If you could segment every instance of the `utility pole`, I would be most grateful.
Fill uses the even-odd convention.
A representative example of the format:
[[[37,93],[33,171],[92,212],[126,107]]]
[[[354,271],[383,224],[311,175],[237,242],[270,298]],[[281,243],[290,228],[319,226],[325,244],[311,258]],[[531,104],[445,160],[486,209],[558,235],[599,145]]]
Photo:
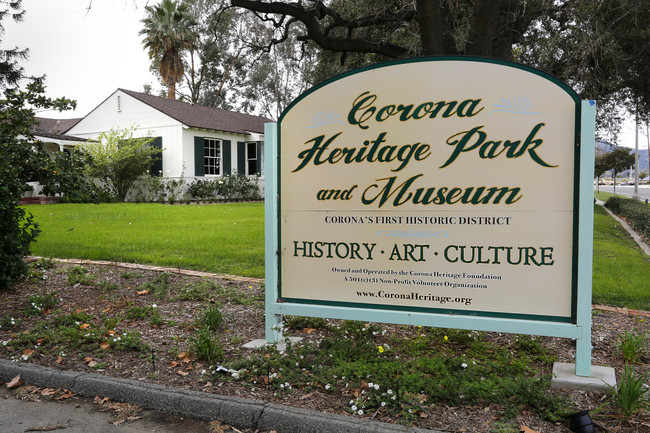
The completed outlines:
[[[638,110],[637,108],[635,127],[635,167],[634,182],[634,186],[633,199],[639,201],[639,196],[638,192],[639,178],[638,174],[639,172],[639,150],[638,146],[639,126],[639,119]]]

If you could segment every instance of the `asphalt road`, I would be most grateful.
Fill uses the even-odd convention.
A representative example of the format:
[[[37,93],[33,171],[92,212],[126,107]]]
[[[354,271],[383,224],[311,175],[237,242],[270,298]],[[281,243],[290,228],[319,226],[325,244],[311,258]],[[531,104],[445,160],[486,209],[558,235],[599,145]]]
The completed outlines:
[[[634,186],[616,185],[616,194],[626,197],[632,197],[634,192]],[[638,193],[641,200],[647,199],[650,203],[650,185],[640,185],[638,188]],[[601,192],[605,192],[614,193],[614,186],[606,186],[600,185],[599,189]]]
[[[36,401],[27,401],[17,398],[17,393],[7,390],[3,385],[0,389],[0,432],[7,433],[18,433],[44,431],[59,431],[63,433],[168,433],[210,433],[220,430],[211,430],[208,422],[179,417],[153,411],[140,411],[132,419],[122,423],[114,424],[119,422],[115,412],[97,404],[93,404],[89,399],[75,397],[65,401],[47,401],[43,398]],[[230,429],[224,429],[223,432],[234,432]],[[39,394],[33,394],[29,396],[35,398]]]

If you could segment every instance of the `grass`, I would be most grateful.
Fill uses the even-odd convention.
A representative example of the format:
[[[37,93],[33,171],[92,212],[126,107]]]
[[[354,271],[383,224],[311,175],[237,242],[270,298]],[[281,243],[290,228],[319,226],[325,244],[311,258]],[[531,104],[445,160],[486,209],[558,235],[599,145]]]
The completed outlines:
[[[602,304],[645,310],[650,310],[650,292],[647,285],[650,280],[650,258],[644,254],[624,229],[599,206],[595,206],[594,217],[594,247],[593,270],[593,303]]]
[[[98,260],[109,260],[166,266],[262,278],[264,274],[264,208],[262,203],[219,204],[202,206],[172,206],[156,204],[126,204],[81,204],[34,205],[25,207],[35,216],[43,231],[33,246],[33,254],[41,256]],[[650,292],[646,289],[650,276],[650,259],[642,253],[621,226],[599,207],[595,205],[593,303],[650,310]],[[600,193],[599,198],[606,200],[608,194]]]
[[[254,277],[264,277],[264,208],[262,203],[219,204],[199,206],[173,206],[158,204],[145,204],[124,203],[120,204],[66,204],[25,206],[34,215],[42,231],[32,249],[34,255],[62,258],[73,258],[140,263]]]

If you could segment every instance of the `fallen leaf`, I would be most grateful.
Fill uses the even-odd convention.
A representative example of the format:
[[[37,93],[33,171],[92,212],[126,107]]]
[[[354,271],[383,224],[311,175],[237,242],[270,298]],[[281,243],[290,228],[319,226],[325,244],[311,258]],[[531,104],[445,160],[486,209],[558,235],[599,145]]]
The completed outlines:
[[[23,352],[23,358],[27,358],[33,354],[34,350],[32,349],[25,349]]]
[[[177,357],[178,359],[182,359],[188,357],[189,357],[189,352],[183,352],[179,353]]]
[[[55,399],[59,400],[66,399],[67,399],[75,395],[75,394],[67,390],[65,390],[64,394],[63,394]]]
[[[45,339],[43,338],[37,340],[37,345],[42,345],[45,341]]]
[[[108,329],[107,334],[112,336],[117,334],[116,333],[114,330],[109,330]]]
[[[100,344],[100,348],[104,350],[109,350],[111,347],[109,343],[105,341]]]
[[[170,361],[169,364],[170,367],[174,368],[179,364],[175,361]]]
[[[80,325],[79,329],[88,329],[90,326],[91,325],[86,323],[81,325]]]
[[[63,360],[64,359],[60,356],[57,356],[57,358],[55,362],[56,364],[60,364]]]
[[[7,389],[13,389],[23,385],[24,382],[20,381],[20,375],[15,376],[10,382],[6,384]]]
[[[88,311],[88,309],[87,308],[83,309],[79,308],[80,309],[75,310],[75,314],[77,314]]]
[[[96,361],[92,361],[88,363],[88,367],[92,367],[91,368],[97,365],[98,363]]]
[[[55,394],[57,392],[52,388],[48,388],[44,389],[40,392],[41,396],[50,396]]]
[[[183,376],[187,376],[189,373],[182,370],[178,370],[177,373],[179,375]]]
[[[428,414],[424,413],[425,412],[420,412],[419,415],[420,418],[428,418]]]
[[[94,360],[93,359],[92,357],[86,357],[82,360],[87,363],[88,363]]]
[[[540,431],[531,429],[527,426],[521,426],[519,432],[522,433],[540,433]]]
[[[96,404],[104,404],[110,401],[110,398],[108,397],[103,397],[103,398],[97,395],[94,399],[93,403],[94,402]]]
[[[311,334],[316,332],[316,329],[312,328],[304,328],[304,332],[308,334]]]
[[[106,307],[103,311],[104,313],[105,311],[105,313],[110,311],[111,309],[111,307]]]
[[[149,290],[143,290],[135,292],[139,295],[145,295],[149,293]]]

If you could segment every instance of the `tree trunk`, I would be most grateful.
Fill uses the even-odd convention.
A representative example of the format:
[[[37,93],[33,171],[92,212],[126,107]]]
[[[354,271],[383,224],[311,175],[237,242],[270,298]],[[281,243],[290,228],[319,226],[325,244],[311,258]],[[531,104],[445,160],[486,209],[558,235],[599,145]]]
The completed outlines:
[[[175,83],[172,83],[168,85],[168,90],[167,95],[168,99],[175,100],[176,98],[176,88]]]

